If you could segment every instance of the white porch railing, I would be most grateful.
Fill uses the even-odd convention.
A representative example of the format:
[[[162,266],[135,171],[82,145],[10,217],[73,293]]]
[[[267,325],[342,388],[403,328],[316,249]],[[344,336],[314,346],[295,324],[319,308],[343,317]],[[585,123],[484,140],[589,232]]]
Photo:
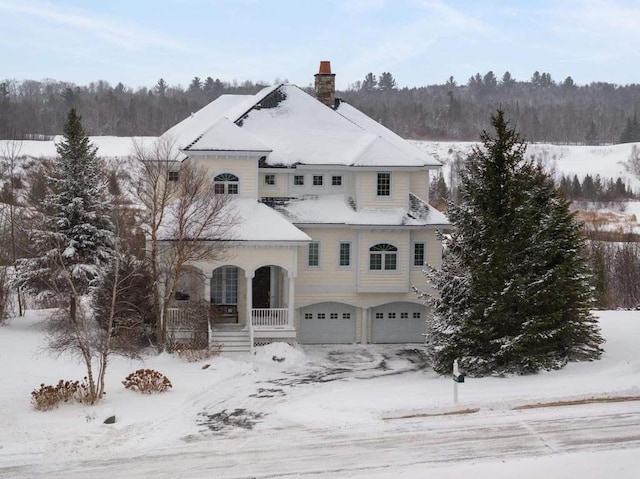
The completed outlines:
[[[253,328],[258,330],[265,329],[281,329],[289,326],[289,312],[287,308],[253,308],[251,311],[252,324]],[[190,311],[185,308],[168,308],[167,313],[166,323],[168,331],[180,331],[193,330],[195,325],[190,317]]]
[[[253,308],[251,315],[253,328],[258,329],[284,328],[288,326],[288,308]]]

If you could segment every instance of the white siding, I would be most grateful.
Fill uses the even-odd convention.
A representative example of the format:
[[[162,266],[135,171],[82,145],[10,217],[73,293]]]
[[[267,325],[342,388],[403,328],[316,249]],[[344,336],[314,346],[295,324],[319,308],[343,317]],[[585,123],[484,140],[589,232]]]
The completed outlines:
[[[379,172],[387,172],[391,173],[391,179],[390,196],[377,196],[377,185],[378,171],[364,171],[358,173],[356,180],[356,201],[358,208],[401,208],[408,209],[410,178],[412,172],[396,171],[388,171],[381,168]]]
[[[429,171],[415,171],[410,174],[410,190],[412,193],[426,201],[428,201],[429,179]]]
[[[256,198],[258,190],[257,186],[258,168],[256,158],[232,158],[210,157],[194,157],[194,161],[207,169],[209,174],[212,179],[216,176],[222,173],[230,173],[236,175],[239,179],[239,196],[243,198]]]

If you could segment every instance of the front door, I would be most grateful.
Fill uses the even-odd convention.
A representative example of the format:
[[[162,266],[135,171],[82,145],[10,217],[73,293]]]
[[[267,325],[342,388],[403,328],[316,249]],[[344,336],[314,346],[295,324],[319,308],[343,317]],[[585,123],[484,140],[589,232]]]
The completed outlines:
[[[271,290],[271,266],[265,266],[256,270],[253,282],[253,289],[252,293],[253,303],[253,308],[270,308],[271,306],[270,302]]]

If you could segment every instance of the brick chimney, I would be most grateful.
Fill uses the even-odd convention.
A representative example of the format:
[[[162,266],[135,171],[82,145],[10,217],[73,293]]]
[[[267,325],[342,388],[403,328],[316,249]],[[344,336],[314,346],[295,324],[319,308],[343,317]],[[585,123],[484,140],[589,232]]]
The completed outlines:
[[[315,90],[316,98],[323,103],[331,108],[335,108],[335,74],[331,73],[331,68],[330,61],[321,61],[320,64],[318,73],[314,75],[315,79]]]

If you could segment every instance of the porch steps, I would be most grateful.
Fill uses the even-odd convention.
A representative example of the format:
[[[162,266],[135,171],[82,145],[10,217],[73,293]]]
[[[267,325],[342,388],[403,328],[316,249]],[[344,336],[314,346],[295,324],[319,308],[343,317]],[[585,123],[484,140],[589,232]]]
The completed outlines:
[[[250,352],[251,341],[250,338],[249,331],[236,326],[234,327],[217,327],[212,330],[210,342],[215,345],[220,345],[220,353],[235,352]]]

